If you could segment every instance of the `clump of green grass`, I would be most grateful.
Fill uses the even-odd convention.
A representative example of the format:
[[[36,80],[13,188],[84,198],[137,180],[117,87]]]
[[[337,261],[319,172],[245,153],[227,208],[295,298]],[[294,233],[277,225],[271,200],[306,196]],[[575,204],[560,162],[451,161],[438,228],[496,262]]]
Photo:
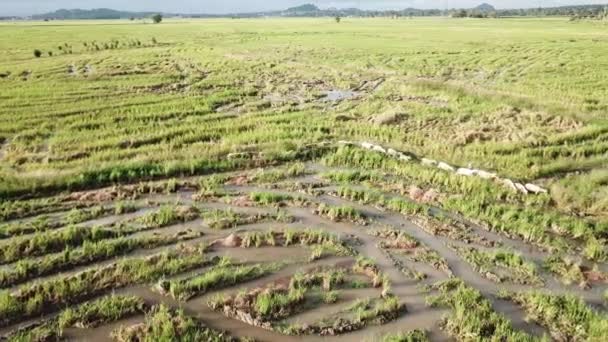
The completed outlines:
[[[204,222],[212,229],[223,229],[234,228],[238,225],[244,222],[245,215],[240,214],[231,209],[223,210],[219,209],[215,209],[210,211],[203,213]]]
[[[250,200],[260,205],[267,206],[273,205],[277,205],[281,204],[285,202],[294,200],[294,197],[290,195],[279,194],[270,192],[252,192],[249,196]]]
[[[319,260],[325,258],[329,256],[345,256],[352,255],[353,253],[352,249],[348,247],[343,243],[336,243],[332,242],[330,243],[326,242],[321,244],[315,245],[311,249],[311,255],[308,261],[314,261]]]
[[[326,304],[332,304],[336,303],[339,299],[339,291],[335,291],[334,289],[334,291],[330,291],[326,292],[323,293],[323,302]]]
[[[493,310],[491,303],[478,291],[468,286],[458,278],[440,282],[431,286],[440,293],[426,298],[428,304],[433,307],[440,306],[448,307],[451,311],[442,324],[449,335],[458,340],[468,340],[515,341],[542,341],[543,339],[528,335],[524,332],[515,330],[507,318]]]
[[[381,175],[374,172],[361,171],[355,170],[349,170],[345,171],[334,171],[322,173],[320,176],[323,178],[333,182],[350,184],[355,182],[359,183],[367,181],[371,181],[373,182],[378,181],[382,179]]]
[[[165,183],[165,193],[169,194],[171,193],[175,193],[178,189],[178,181],[174,178],[172,178]]]
[[[194,199],[199,200],[203,200],[211,198],[216,198],[224,196],[228,194],[221,188],[227,180],[227,177],[219,175],[212,175],[212,176],[201,178],[198,183],[198,192],[193,197]]]
[[[199,211],[196,207],[188,206],[179,206],[177,207],[165,206],[157,211],[149,213],[139,218],[138,221],[148,228],[159,228],[168,226],[177,223],[191,221],[199,217]]]
[[[317,286],[322,288],[324,292],[329,292],[333,290],[337,287],[345,283],[347,274],[344,269],[335,269],[332,268],[328,269],[322,269],[304,273],[305,272],[298,272],[290,279],[290,288],[309,288]]]
[[[11,342],[30,341],[58,341],[64,339],[64,330],[71,327],[84,329],[96,327],[107,323],[114,322],[129,316],[145,312],[146,308],[146,304],[141,298],[133,296],[110,295],[100,299],[63,310],[57,317],[43,321],[37,325],[16,331],[7,335],[6,340]]]
[[[287,246],[298,244],[303,245],[308,245],[329,243],[331,244],[335,243],[337,244],[342,243],[338,236],[327,232],[321,229],[314,229],[310,228],[303,230],[298,230],[289,228],[285,228],[282,232],[284,239],[284,245]]]
[[[476,271],[485,277],[497,282],[510,281],[522,284],[542,285],[543,281],[538,274],[537,268],[535,264],[527,261],[521,256],[510,251],[498,250],[489,252],[483,251],[473,248],[452,246],[465,260],[471,264]]]
[[[26,257],[38,256],[54,252],[58,252],[68,247],[74,247],[82,245],[85,242],[95,242],[111,238],[116,238],[120,236],[120,232],[115,232],[107,229],[71,226],[61,230],[42,233],[31,236],[12,239],[4,243],[0,248],[0,263],[14,262]]]
[[[382,203],[378,204],[390,210],[409,216],[424,215],[428,212],[429,207],[427,205],[415,203],[416,202],[406,200],[398,197],[394,197]]]
[[[426,331],[420,330],[415,330],[404,333],[387,335],[382,338],[382,342],[428,342],[430,341],[427,335]]]
[[[208,303],[212,309],[223,311],[227,316],[242,320],[250,324],[291,334],[301,334],[316,333],[312,331],[303,331],[301,327],[285,325],[276,321],[290,316],[311,305],[331,304],[337,302],[339,298],[338,289],[347,284],[349,272],[347,268],[321,267],[305,272],[297,272],[291,279],[288,287],[281,285],[275,285],[265,288],[258,288],[248,291],[243,291],[235,295],[230,296],[218,295],[211,299]],[[393,305],[396,299],[391,296],[385,296],[373,309],[368,312],[361,313],[357,325],[364,321],[368,323],[373,321],[384,322],[389,316],[388,311],[396,311]],[[403,305],[397,304],[399,310],[403,309]],[[362,287],[370,287],[367,283]]]
[[[114,208],[114,214],[117,215],[121,215],[134,212],[137,210],[137,206],[133,203],[124,201],[119,201],[115,203]]]
[[[160,306],[154,307],[146,317],[144,324],[138,325],[131,327],[122,327],[112,332],[112,337],[118,341],[174,341],[179,342],[202,341],[225,342],[231,342],[236,340],[222,332],[211,329],[196,321],[193,318],[186,316],[182,310],[174,311],[163,305]]]
[[[97,218],[108,212],[106,209],[100,206],[97,206],[90,210],[78,209],[73,209],[67,214],[65,218],[68,224],[75,224],[96,218]]]
[[[63,210],[69,209],[59,196],[54,197],[40,198],[25,200],[17,200],[11,201],[7,200],[0,203],[0,221],[21,218],[38,215],[51,213]]]
[[[385,248],[406,249],[413,249],[420,246],[420,242],[408,234],[404,231],[388,227],[381,229],[370,230],[369,234],[383,239],[388,240],[381,243],[381,247]]]
[[[316,214],[329,219],[335,222],[349,221],[354,223],[363,225],[367,224],[367,220],[363,214],[357,210],[351,207],[347,206],[331,206],[324,203],[321,203],[315,211]]]
[[[257,173],[252,177],[252,181],[256,183],[276,183],[283,180],[290,178],[301,176],[306,174],[306,166],[302,163],[299,162],[279,168],[270,170],[264,170]]]
[[[349,187],[342,186],[337,190],[336,195],[339,197],[352,201],[359,202],[365,204],[380,204],[385,202],[384,195],[379,192],[370,190],[356,189]]]
[[[40,324],[29,328],[16,331],[5,336],[6,341],[13,342],[36,341],[56,341],[61,340],[62,335],[55,321]]]
[[[83,304],[75,308],[68,308],[60,313],[57,319],[60,330],[70,327],[89,328],[98,326],[108,322],[112,322],[131,315],[144,312],[146,304],[141,298],[133,296],[123,296],[111,295],[92,302]]]
[[[242,247],[247,248],[254,247],[258,248],[264,245],[272,246],[276,246],[277,242],[275,238],[275,234],[271,231],[267,232],[257,232],[247,232],[244,236],[241,245]]]
[[[293,222],[293,217],[287,213],[281,210],[278,211],[274,214],[266,214],[262,213],[258,214],[247,214],[239,213],[230,208],[225,210],[216,209],[202,213],[204,221],[211,229],[226,229],[235,228],[240,225],[253,224],[268,220],[276,221],[286,223]]]
[[[236,296],[226,297],[219,295],[211,299],[208,304],[214,310],[222,309],[224,313],[231,317],[239,318],[245,315],[251,317],[254,324],[258,324],[263,327],[272,328],[272,322],[286,317],[300,310],[305,298],[308,289],[303,287],[299,288],[290,287],[289,289],[274,286],[263,289],[257,289],[246,292],[238,293]]]
[[[14,237],[22,235],[45,232],[44,231],[57,228],[64,226],[63,222],[50,222],[48,215],[40,215],[34,219],[25,223],[15,223],[7,224],[0,226],[0,239],[5,239],[10,237]]]
[[[583,255],[590,260],[599,261],[606,261],[608,258],[608,251],[606,247],[606,240],[604,239],[600,240],[593,236],[589,236],[587,240],[583,249]]]
[[[356,321],[371,322],[386,314],[396,314],[403,310],[404,306],[400,303],[398,298],[394,296],[384,296],[375,306],[371,306],[369,301],[357,302],[347,310],[355,312],[356,317]],[[382,322],[386,318],[382,317],[378,322]]]
[[[320,229],[310,229],[300,230],[287,228],[281,231],[267,231],[263,232],[257,231],[250,231],[244,234],[242,238],[241,246],[245,248],[268,246],[277,246],[281,245],[286,247],[294,245],[309,246],[314,246],[313,249],[311,259],[315,260],[322,257],[327,254],[343,256],[347,256],[356,254],[354,250],[337,236]]]
[[[200,295],[204,294],[210,290],[230,286],[262,277],[280,268],[279,264],[233,265],[230,260],[224,259],[216,266],[206,271],[200,275],[186,279],[166,282],[162,286],[164,290],[171,294],[172,297],[181,301],[186,301],[196,295]]]
[[[344,310],[324,318],[316,322],[306,326],[292,325],[280,328],[282,332],[291,335],[303,335],[314,334],[324,336],[340,335],[349,332],[362,329],[370,325],[380,325],[394,320],[398,317],[406,310],[405,305],[399,302],[398,298],[393,296],[387,296],[383,298],[375,300],[369,298],[357,300]]]
[[[562,341],[599,341],[604,340],[608,331],[608,316],[603,312],[597,311],[588,307],[582,299],[572,295],[555,295],[543,292],[523,292],[519,293],[501,293],[501,297],[511,300],[523,307],[530,318],[548,328],[553,338]]]
[[[263,292],[257,296],[253,307],[256,313],[264,320],[275,320],[285,315],[284,310],[304,301],[306,290],[306,288],[291,288],[287,291],[279,290],[268,290]]]

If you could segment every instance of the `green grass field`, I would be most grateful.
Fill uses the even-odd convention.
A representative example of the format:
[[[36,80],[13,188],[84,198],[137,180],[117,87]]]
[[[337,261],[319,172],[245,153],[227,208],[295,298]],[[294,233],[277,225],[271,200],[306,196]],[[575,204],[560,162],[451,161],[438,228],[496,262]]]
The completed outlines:
[[[224,154],[248,148],[284,152],[304,143],[342,139],[371,139],[436,159],[495,170],[525,180],[542,179],[555,188],[555,200],[566,209],[595,215],[606,214],[606,112],[608,108],[605,82],[608,71],[606,26],[594,23],[571,23],[563,19],[456,20],[440,19],[392,20],[345,20],[340,26],[326,19],[278,20],[171,21],[160,25],[105,22],[81,22],[3,24],[1,70],[12,75],[2,80],[1,137],[7,145],[3,148],[2,193],[9,195],[45,188],[59,189],[105,183],[114,169],[142,177],[140,168],[152,168],[159,174],[191,173],[202,161],[213,163]],[[297,107],[289,104],[312,100],[320,91],[349,88],[380,77],[386,80],[382,88],[358,102],[329,107],[313,101]],[[407,114],[400,124],[377,128],[367,124],[369,118],[388,112]],[[240,115],[216,111],[228,103],[241,106]],[[335,117],[343,113],[353,117],[352,121],[336,124]],[[43,58],[33,58],[34,48],[43,51]],[[27,71],[26,81],[19,75]]]
[[[608,332],[606,320],[608,265],[608,27],[604,22],[570,21],[566,18],[490,19],[352,19],[303,19],[260,19],[166,20],[159,24],[125,21],[0,22],[0,245],[7,248],[2,263],[22,266],[16,270],[1,269],[0,326],[11,330],[15,324],[101,295],[110,287],[90,281],[91,293],[66,292],[66,300],[44,297],[47,292],[31,287],[31,297],[8,294],[11,286],[67,270],[91,267],[115,257],[189,241],[210,244],[227,238],[221,229],[196,230],[215,212],[205,206],[216,200],[230,207],[289,207],[288,212],[263,216],[265,222],[289,226],[301,219],[295,207],[317,208],[315,219],[305,217],[302,222],[336,221],[328,227],[390,225],[395,214],[417,224],[419,245],[400,262],[432,265],[425,279],[447,316],[442,330],[421,323],[404,329],[374,330],[373,339],[390,332],[385,339],[394,341],[401,332],[427,330],[432,338],[446,334],[458,340],[485,340],[489,322],[507,339],[527,340],[548,338],[591,342]],[[531,307],[546,298],[526,288],[539,283],[562,300],[550,300],[563,324],[583,324],[577,332],[536,318],[542,332],[511,319],[495,296],[499,290],[482,288],[485,282],[509,280],[509,274],[519,279],[508,302],[533,315],[548,309]],[[107,269],[121,287],[144,283],[203,267],[205,261],[196,259],[182,265],[181,250],[164,256],[144,275]],[[138,218],[142,209],[159,207],[173,215],[167,223],[141,226],[141,220],[131,219],[90,232],[72,226],[121,214],[124,206]],[[403,236],[373,236],[354,230],[391,260],[403,259]],[[349,316],[343,321],[361,329],[396,319],[398,310],[386,312],[370,305],[357,320]],[[280,340],[279,330],[305,334],[306,329],[271,320],[260,322],[277,335],[268,336],[254,329],[247,332],[261,340]],[[28,334],[61,336],[57,322],[50,320]],[[135,299],[131,312],[157,312],[153,318],[162,319],[169,308],[142,309]],[[451,268],[462,283],[452,283],[432,272]],[[266,187],[268,200],[258,202],[248,184]],[[232,333],[231,326],[208,327],[182,318],[209,336],[221,333],[201,330],[215,328]],[[344,249],[333,244],[316,246],[316,257]],[[119,336],[159,337],[150,330],[122,331]],[[280,236],[268,231],[267,241],[255,247],[272,246]],[[319,304],[307,295],[296,299],[305,307]],[[325,334],[329,328],[312,324],[310,334]],[[480,307],[465,313],[458,308],[479,301]],[[342,215],[324,215],[320,209],[350,211]],[[148,236],[159,229],[171,229],[171,235]],[[235,219],[225,226],[231,229],[248,221]],[[393,214],[367,215],[378,207]],[[120,318],[98,314],[104,324]],[[348,203],[325,203],[330,195]],[[42,286],[53,287],[53,279],[41,278]],[[408,303],[400,284],[394,292]],[[271,191],[304,193],[306,198]],[[83,198],[83,190],[101,196]],[[194,191],[193,203],[183,200]],[[389,289],[383,281],[383,301]],[[505,249],[487,252],[502,243]],[[48,263],[34,268],[37,259]],[[280,308],[295,316],[293,308]]]

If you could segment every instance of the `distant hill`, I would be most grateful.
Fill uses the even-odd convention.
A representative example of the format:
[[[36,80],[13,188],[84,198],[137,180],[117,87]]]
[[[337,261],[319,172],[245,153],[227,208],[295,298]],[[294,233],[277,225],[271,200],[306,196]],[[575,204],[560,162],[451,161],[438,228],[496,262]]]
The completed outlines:
[[[157,13],[149,12],[134,12],[120,11],[104,8],[100,8],[98,9],[85,10],[81,9],[61,9],[54,12],[37,15],[35,15],[31,18],[40,20],[49,19],[65,20],[74,19],[113,19],[136,18],[143,18],[152,16]]]
[[[487,3],[483,3],[474,8],[474,10],[475,10],[483,12],[494,12],[496,11],[495,7]]]
[[[321,10],[316,6],[312,4],[305,4],[296,7],[292,7],[287,9],[286,12],[316,12]]]

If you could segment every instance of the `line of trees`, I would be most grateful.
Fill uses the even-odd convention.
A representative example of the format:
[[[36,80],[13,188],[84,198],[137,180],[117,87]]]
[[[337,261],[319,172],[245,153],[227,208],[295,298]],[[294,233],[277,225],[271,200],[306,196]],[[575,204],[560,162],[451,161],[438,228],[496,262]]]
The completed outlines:
[[[604,18],[607,16],[608,10],[606,5],[580,5],[578,6],[568,6],[545,8],[518,9],[498,10],[498,16],[565,16],[585,18]]]
[[[496,11],[488,11],[468,10],[463,9],[459,10],[453,11],[450,14],[451,17],[456,18],[467,18],[465,17],[474,18],[494,18],[498,17],[498,15]]]
[[[568,6],[570,7],[550,8],[543,9],[543,8],[508,10],[489,11],[469,10],[462,9],[450,11],[450,16],[454,18],[489,18],[506,17],[547,16],[569,16],[572,20],[587,19],[608,20],[608,6]]]

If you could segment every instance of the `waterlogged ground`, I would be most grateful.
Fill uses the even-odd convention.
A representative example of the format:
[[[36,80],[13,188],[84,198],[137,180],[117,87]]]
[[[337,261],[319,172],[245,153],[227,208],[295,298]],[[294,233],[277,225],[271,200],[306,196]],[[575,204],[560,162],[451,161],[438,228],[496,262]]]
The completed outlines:
[[[320,340],[353,341],[379,341],[400,333],[421,330],[433,341],[470,339],[465,335],[495,336],[481,329],[462,332],[450,327],[459,309],[446,304],[432,304],[434,296],[441,295],[440,284],[456,284],[480,295],[474,306],[483,303],[508,326],[508,331],[530,338],[559,337],[560,330],[537,319],[527,318],[526,307],[506,298],[506,294],[548,293],[556,298],[572,298],[605,321],[604,279],[585,279],[585,285],[562,282],[562,274],[549,271],[545,264],[552,254],[542,248],[506,236],[456,214],[448,219],[437,198],[422,200],[409,192],[390,191],[392,179],[388,174],[375,181],[362,170],[329,168],[326,164],[298,163],[279,167],[219,174],[212,176],[135,184],[64,194],[45,199],[35,214],[15,211],[15,218],[3,222],[3,264],[0,268],[3,291],[3,335],[7,338],[86,340],[105,341],[125,339],[125,329],[135,330],[161,305],[170,310],[183,310],[183,314],[226,338],[248,338],[261,341]],[[146,278],[137,274],[140,270],[119,267],[115,278],[100,278],[97,271],[151,258],[164,252],[176,264],[160,266]],[[111,303],[105,310],[78,310],[87,303],[133,297],[144,303],[142,308],[110,314]],[[271,309],[260,308],[261,298],[249,306],[238,296],[286,293],[288,299],[297,290],[304,293],[300,298],[269,301]],[[487,322],[498,319],[472,307],[469,320],[481,319]],[[77,315],[98,317],[89,325],[65,318]],[[200,259],[184,267],[177,266],[193,253]],[[117,241],[149,241],[128,249]],[[414,213],[395,207],[395,203],[416,208]],[[168,240],[155,246],[149,239],[155,237]],[[10,244],[24,247],[8,253]],[[606,265],[597,262],[598,275]],[[335,180],[347,176],[348,184]],[[9,306],[18,306],[24,305],[21,312]],[[43,272],[36,264],[48,265]],[[466,251],[481,253],[472,257]],[[567,257],[579,259],[574,252]]]
[[[486,341],[602,341],[608,333],[608,227],[606,87],[607,30],[599,23],[554,20],[345,19],[341,24],[323,19],[168,21],[156,26],[135,22],[0,23],[0,48],[7,53],[0,56],[0,334],[7,341],[93,340],[98,341],[161,340],[165,333],[188,340],[329,341]],[[33,58],[33,49],[43,50],[42,58]]]

